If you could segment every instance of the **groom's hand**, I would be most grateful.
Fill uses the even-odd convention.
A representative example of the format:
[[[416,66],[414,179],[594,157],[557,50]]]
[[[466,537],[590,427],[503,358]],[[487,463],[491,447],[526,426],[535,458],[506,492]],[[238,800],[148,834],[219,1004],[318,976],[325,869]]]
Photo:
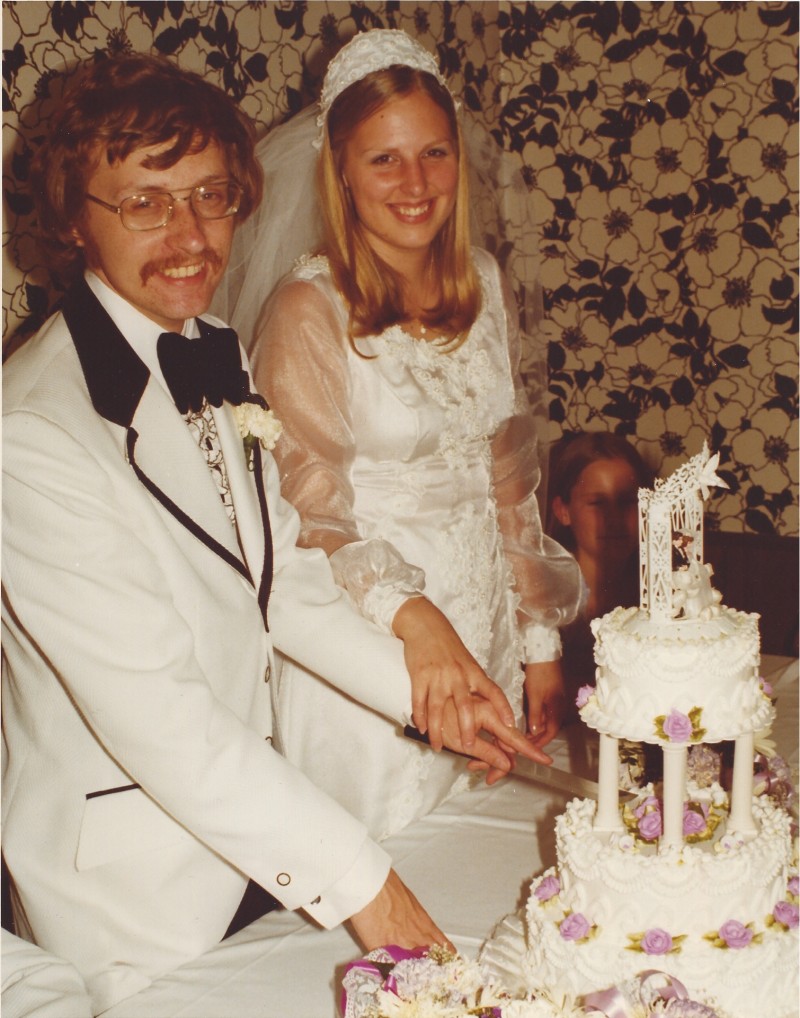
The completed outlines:
[[[480,697],[475,697],[474,709],[477,726],[484,737],[478,739],[467,749],[461,740],[457,716],[452,708],[446,710],[443,719],[442,738],[446,748],[471,757],[470,769],[486,771],[486,784],[492,784],[512,770],[516,754],[520,754],[535,762],[550,765],[553,759],[530,740],[516,726],[508,725],[489,702]]]
[[[454,950],[453,945],[433,921],[411,892],[403,883],[395,871],[390,870],[387,880],[377,895],[364,909],[352,916],[348,922],[357,939],[366,952],[391,944],[409,949],[439,944]]]

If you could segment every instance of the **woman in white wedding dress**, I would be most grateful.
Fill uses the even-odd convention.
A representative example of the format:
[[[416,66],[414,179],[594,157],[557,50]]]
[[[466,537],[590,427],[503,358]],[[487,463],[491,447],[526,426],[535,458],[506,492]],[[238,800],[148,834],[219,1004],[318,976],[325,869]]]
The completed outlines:
[[[330,64],[320,104],[320,200],[325,224],[321,252],[302,258],[274,291],[259,319],[252,355],[254,378],[286,430],[275,448],[284,496],[298,508],[302,522],[300,544],[325,549],[338,581],[366,617],[402,638],[414,686],[414,723],[438,750],[440,708],[459,677],[470,690],[486,693],[485,674],[500,686],[534,746],[542,747],[558,729],[562,695],[558,627],[572,620],[579,600],[579,574],[573,558],[543,534],[535,495],[539,474],[534,427],[520,376],[520,336],[514,299],[492,255],[469,244],[467,174],[456,106],[431,55],[401,31],[373,31],[355,37]],[[280,674],[277,709],[279,739],[288,758],[368,825],[373,837],[384,838],[435,807],[470,779],[463,757],[436,753],[288,661]],[[265,239],[278,247],[283,240],[272,232]],[[523,688],[529,715],[523,720]],[[252,255],[249,275],[259,270]]]

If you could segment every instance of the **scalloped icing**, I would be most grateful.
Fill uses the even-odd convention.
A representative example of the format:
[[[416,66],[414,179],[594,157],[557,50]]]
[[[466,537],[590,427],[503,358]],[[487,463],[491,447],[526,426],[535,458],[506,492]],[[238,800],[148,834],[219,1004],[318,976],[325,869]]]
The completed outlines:
[[[575,799],[556,822],[558,869],[551,868],[533,882],[526,910],[527,951],[522,973],[531,990],[545,987],[579,995],[630,979],[645,968],[657,968],[676,976],[698,1000],[713,997],[731,1018],[765,1018],[764,1001],[769,1000],[769,1018],[796,1016],[798,932],[764,923],[777,902],[785,899],[792,861],[790,817],[770,802],[754,798],[753,814],[760,828],[756,837],[744,843],[725,840],[714,846],[686,845],[660,853],[636,846],[628,835],[604,837],[592,831],[595,802]],[[762,940],[739,950],[716,948],[703,937],[729,919],[751,924]],[[679,953],[657,956],[630,950],[630,936],[656,927],[684,938]],[[569,912],[580,912],[595,929],[593,936],[581,944],[565,940],[559,933],[559,922]],[[540,902],[533,892],[547,876],[559,876],[562,891],[548,902]]]
[[[595,636],[596,693],[581,710],[582,720],[592,728],[614,737],[663,744],[655,729],[655,719],[676,710],[688,715],[691,710],[700,707],[704,742],[718,742],[767,727],[774,717],[774,708],[762,689],[758,674],[759,658],[758,616],[723,607],[717,616],[707,621],[693,620],[656,623],[637,608],[617,608],[591,625]]]

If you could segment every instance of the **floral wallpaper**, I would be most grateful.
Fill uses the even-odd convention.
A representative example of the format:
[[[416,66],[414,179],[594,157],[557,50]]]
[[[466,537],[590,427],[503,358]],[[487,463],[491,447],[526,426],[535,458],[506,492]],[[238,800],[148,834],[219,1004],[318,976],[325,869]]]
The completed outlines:
[[[547,347],[549,438],[581,429],[607,429],[626,434],[662,475],[699,450],[705,437],[719,453],[728,491],[712,497],[710,524],[725,530],[797,535],[798,4],[791,2],[432,2],[258,2],[41,2],[3,3],[3,337],[7,349],[18,344],[43,321],[59,295],[36,251],[27,181],[29,160],[65,73],[79,60],[130,49],[166,53],[230,91],[264,132],[315,98],[328,59],[351,33],[369,27],[402,27],[435,53],[453,89],[518,164],[535,210]],[[530,386],[534,396],[533,352],[529,352]]]

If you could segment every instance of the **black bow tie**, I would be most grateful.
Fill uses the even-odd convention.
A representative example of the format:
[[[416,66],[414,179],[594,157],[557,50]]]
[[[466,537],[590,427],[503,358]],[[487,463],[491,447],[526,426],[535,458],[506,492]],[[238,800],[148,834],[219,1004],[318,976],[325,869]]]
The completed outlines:
[[[225,400],[238,406],[249,393],[248,374],[242,369],[238,339],[233,329],[219,328],[198,320],[201,335],[193,340],[171,331],[162,333],[158,339],[157,350],[159,361],[165,380],[180,413],[199,412],[202,408],[204,399],[217,408]]]

